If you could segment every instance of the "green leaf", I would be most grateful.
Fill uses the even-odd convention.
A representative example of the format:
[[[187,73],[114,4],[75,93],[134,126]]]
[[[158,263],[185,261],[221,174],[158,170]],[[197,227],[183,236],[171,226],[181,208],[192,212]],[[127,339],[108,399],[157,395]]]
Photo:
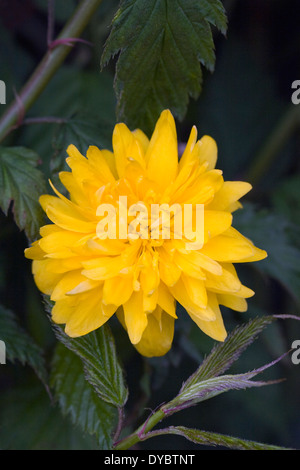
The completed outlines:
[[[27,236],[31,239],[36,238],[43,219],[43,213],[38,201],[39,197],[45,190],[45,183],[43,173],[36,168],[39,158],[37,154],[31,150],[24,147],[14,147],[8,148],[4,147],[0,147],[0,185],[1,189],[0,200],[0,207],[6,215],[13,201],[12,207],[15,221],[21,230],[25,229]]]
[[[219,375],[226,370],[239,358],[241,354],[255,339],[262,330],[277,317],[265,316],[252,320],[247,324],[236,328],[227,338],[224,342],[217,345],[196,371],[183,385],[175,398],[162,407],[166,414],[172,414],[178,411],[214,397],[225,392],[232,390],[241,390],[253,387],[259,387],[276,383],[279,381],[253,381],[252,378],[261,373],[281,360],[283,356],[259,368],[246,373],[230,375]]]
[[[112,445],[112,435],[117,422],[117,411],[115,407],[105,402],[97,396],[90,384],[85,380],[82,362],[74,353],[66,348],[63,344],[59,343],[56,347],[52,363],[50,383],[55,392],[55,397],[58,401],[63,414],[69,414],[74,425],[79,425],[84,432],[96,437],[100,449],[110,449]]]
[[[184,389],[171,401],[162,407],[165,413],[169,415],[207,400],[231,390],[244,390],[248,388],[260,387],[276,383],[279,381],[256,381],[250,380],[255,376],[260,373],[265,369],[274,364],[272,363],[253,371],[242,374],[228,375],[223,375],[219,377],[215,377],[195,383]]]
[[[181,436],[196,444],[199,444],[209,446],[220,446],[236,450],[289,450],[284,448],[276,446],[265,444],[225,435],[212,432],[200,431],[202,430],[187,428],[183,426],[172,426],[168,428],[161,431],[161,434],[171,434]]]
[[[215,57],[211,25],[215,26],[225,34],[227,26],[225,11],[220,0],[173,0],[123,0],[112,24],[112,29],[104,50],[101,61],[102,67],[120,51],[116,69],[115,88],[117,99],[117,117],[132,127],[139,127],[149,134],[153,131],[154,125],[161,111],[169,107],[177,118],[182,119],[186,112],[190,96],[197,99],[202,89],[202,73],[201,64],[211,71],[214,71]]]
[[[0,429],[0,444],[1,450],[97,450],[98,446],[94,439],[88,435],[84,436],[81,429],[73,425],[68,417],[63,416],[58,406],[50,402],[49,396],[44,389],[39,384],[25,383],[23,376],[22,383],[18,386],[13,386],[1,393],[0,419],[1,424]]]
[[[64,333],[59,327],[55,327],[55,332],[58,338],[65,346],[76,354],[82,360],[86,379],[93,387],[97,395],[106,402],[118,407],[123,407],[127,400],[128,393],[124,383],[123,372],[118,360],[113,336],[108,326],[106,325],[86,335],[79,338],[71,338]]]
[[[215,377],[225,372],[234,362],[238,360],[240,356],[257,337],[265,327],[274,321],[274,317],[268,316],[263,316],[252,320],[245,324],[237,327],[229,334],[223,343],[218,343],[204,360],[200,366],[196,371],[183,385],[181,391],[182,391],[198,382]]]
[[[47,374],[42,350],[35,344],[33,340],[21,326],[19,325],[15,316],[11,311],[0,305],[0,340],[5,341],[6,357],[10,362],[20,361],[23,365],[27,364],[33,368],[38,376],[45,385],[47,381]]]

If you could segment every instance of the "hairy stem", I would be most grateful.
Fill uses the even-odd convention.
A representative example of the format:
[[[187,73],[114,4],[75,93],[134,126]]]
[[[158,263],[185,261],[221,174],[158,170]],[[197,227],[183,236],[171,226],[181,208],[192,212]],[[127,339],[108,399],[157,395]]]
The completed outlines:
[[[127,437],[116,443],[114,447],[115,450],[125,450],[130,448],[140,441],[147,439],[147,435],[153,428],[157,424],[164,418],[165,418],[165,414],[163,410],[159,408],[159,410],[155,412],[133,433]],[[151,436],[152,438],[152,433]]]
[[[124,419],[124,409],[121,407],[119,407],[118,410],[118,423],[116,431],[114,437],[114,442],[116,442],[119,438],[120,434],[122,430]]]
[[[25,113],[34,103],[63,62],[70,51],[70,45],[60,43],[57,47],[53,48],[49,47],[49,49],[40,63],[35,70],[14,101],[0,119],[0,142],[6,137],[9,132],[20,124],[21,118]],[[72,16],[67,23],[56,40],[61,41],[71,39],[75,39],[79,37],[87,25],[100,4],[103,0],[82,0]]]
[[[41,124],[63,124],[68,122],[68,119],[50,116],[45,116],[47,117],[39,117],[31,118],[27,118],[23,120],[22,125]]]

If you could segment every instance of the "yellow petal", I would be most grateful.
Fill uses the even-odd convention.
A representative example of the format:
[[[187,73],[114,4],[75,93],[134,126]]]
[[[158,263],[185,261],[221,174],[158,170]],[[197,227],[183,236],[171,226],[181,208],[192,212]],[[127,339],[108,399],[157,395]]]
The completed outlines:
[[[49,219],[57,225],[62,228],[73,231],[78,232],[84,233],[95,232],[95,224],[86,220],[76,209],[69,206],[65,202],[58,198],[54,196],[48,195],[44,195],[40,197],[40,202]]]
[[[138,129],[137,129],[132,132],[133,136],[134,134],[135,139],[139,141],[140,144],[144,154],[145,156],[149,145],[149,140],[148,138],[142,130]]]
[[[88,279],[83,276],[83,280],[72,289],[67,292],[66,293],[67,296],[75,296],[82,293],[89,291],[96,288],[101,288],[102,290],[102,284],[104,284],[100,281],[95,281]]]
[[[61,258],[55,259],[56,255],[49,254],[44,256],[48,258],[49,264],[47,267],[48,271],[54,274],[62,274],[72,270],[81,269],[82,269],[82,260],[78,257]]]
[[[265,250],[257,248],[250,239],[241,234],[238,230],[231,226],[224,234],[228,235],[235,238],[239,240],[243,240],[245,243],[249,243],[251,246],[253,250],[253,254],[248,258],[250,259],[243,260],[243,262],[252,261],[258,261],[263,259],[267,257],[267,254]]]
[[[195,158],[193,158],[193,153],[192,153],[196,143],[197,137],[197,130],[196,126],[193,126],[186,146],[181,158],[180,159],[179,164],[179,168],[180,172],[182,170],[184,166],[190,166],[194,164],[195,160]]]
[[[92,168],[101,179],[106,183],[116,181],[103,154],[101,150],[95,146],[90,146],[87,151],[87,158]]]
[[[120,178],[124,176],[127,165],[131,162],[137,162],[141,167],[145,167],[145,163],[142,145],[139,140],[134,137],[134,135],[128,128],[125,124],[121,123],[115,126],[113,134],[113,148],[116,162],[116,166],[118,174]]]
[[[112,152],[108,150],[104,149],[100,151],[102,152],[102,154],[106,161],[109,167],[111,172],[115,179],[118,179],[118,172],[117,172],[115,156],[114,156],[113,152]]]
[[[54,323],[61,324],[65,324],[70,318],[74,312],[74,309],[76,305],[77,301],[77,299],[71,298],[66,297],[66,298],[57,301],[53,307],[51,312],[51,316]]]
[[[51,300],[55,301],[63,299],[66,295],[68,293],[73,291],[74,295],[76,291],[75,288],[81,284],[85,282],[86,286],[85,287],[85,291],[93,289],[99,286],[99,282],[94,282],[85,278],[82,274],[80,270],[75,270],[64,274],[60,281],[56,285],[51,295]],[[82,286],[79,292],[83,292]]]
[[[70,158],[73,158],[80,161],[80,160],[85,159],[85,158],[77,148],[75,145],[71,144],[70,144],[67,149],[66,151]]]
[[[174,256],[174,262],[184,273],[197,279],[203,280],[206,278],[205,274],[199,265],[193,262],[193,260],[188,256],[187,255],[176,252]]]
[[[85,261],[84,260],[82,264],[85,269],[82,272],[83,275],[91,279],[96,280],[103,280],[111,278],[118,275],[125,267],[120,256],[112,257],[103,256],[101,257]]]
[[[252,188],[251,184],[246,182],[234,181],[225,181],[223,185],[220,189],[215,195],[213,201],[209,204],[208,209],[221,210],[228,210],[232,212],[232,209],[235,209],[236,207],[235,203],[242,197],[249,192]]]
[[[194,321],[203,332],[212,338],[218,341],[225,341],[227,334],[225,329],[223,320],[215,294],[209,294],[208,299],[208,305],[211,307],[215,314],[215,320],[209,321],[204,321],[190,312],[188,312],[193,321]]]
[[[206,288],[210,291],[219,293],[234,292],[238,292],[241,288],[241,283],[235,271],[233,265],[231,270],[230,266],[226,264],[222,264],[222,274],[218,276],[214,276],[210,274],[207,275],[207,279],[205,280],[205,284]]]
[[[111,278],[120,274],[126,274],[133,269],[137,259],[137,255],[139,251],[141,242],[138,239],[134,244],[126,247],[120,256],[100,256],[96,258],[91,259],[82,261],[82,266],[85,268],[82,272],[82,274],[91,279],[96,280],[102,280]]]
[[[41,249],[40,244],[38,239],[37,241],[33,242],[31,247],[25,249],[24,252],[26,258],[36,260],[40,260],[44,259],[45,252]]]
[[[174,118],[170,112],[167,110],[163,111],[157,123],[148,148],[147,153],[145,158],[147,162],[147,172],[149,179],[157,183],[159,187],[162,191],[175,180],[178,170],[178,155],[177,138]]]
[[[68,171],[63,171],[59,173],[59,178],[61,182],[70,194],[70,200],[77,205],[84,206],[89,206],[90,202],[87,193],[83,189],[83,185],[79,184],[79,183],[74,177],[73,173]]]
[[[110,310],[102,304],[102,289],[95,289],[92,293],[88,292],[76,296],[76,304],[70,307],[71,313],[69,318],[66,323],[65,332],[71,337],[78,337],[86,334],[102,326],[115,312],[117,308],[116,306],[110,306]]]
[[[74,337],[76,336],[80,336],[80,329],[85,334],[90,331],[94,322],[100,322],[99,327],[110,317],[104,315],[104,310],[101,308],[102,292],[101,286],[100,289],[93,291],[92,296],[90,292],[85,292],[78,295],[70,296],[66,296],[56,301],[51,313],[54,322],[59,324],[71,322],[66,330],[70,336]],[[88,327],[89,321],[90,323],[90,327]]]
[[[72,337],[81,336],[88,333],[101,326],[106,322],[115,311],[115,306],[108,311],[103,305],[101,301],[102,295],[102,288],[94,291],[90,296],[90,292],[75,296],[66,296],[61,299],[56,301],[51,313],[52,319],[56,324],[67,324],[65,330],[68,335]]]
[[[62,202],[73,211],[77,213],[86,220],[87,219],[94,219],[94,209],[89,208],[89,203],[88,199],[86,199],[87,203],[83,206],[80,204],[76,204],[71,200],[69,199],[57,190],[51,181],[50,179],[49,181],[50,185],[54,192]]]
[[[143,290],[143,311],[147,313],[147,314],[154,311],[155,310],[157,306],[158,295],[158,291],[157,289],[152,293],[147,295]]]
[[[154,260],[152,255],[148,252],[145,252],[140,258],[139,262],[143,264],[141,268],[140,279],[142,289],[146,295],[150,295],[157,289],[160,280],[157,262],[157,258]]]
[[[159,282],[159,276],[158,269],[156,270],[150,267],[146,268],[143,268],[143,269],[140,275],[140,280],[142,289],[146,295],[150,295],[157,289]]]
[[[77,251],[78,245],[80,249],[79,253],[89,256],[100,255],[119,255],[126,247],[125,242],[117,239],[112,239],[100,240],[96,238],[88,238],[83,246],[76,244],[73,249]],[[80,239],[79,242],[80,244]]]
[[[200,318],[203,320],[211,321],[215,319],[215,315],[214,311],[210,307],[208,304],[204,309],[195,303],[193,301],[188,292],[181,278],[175,285],[168,288],[176,300],[186,309],[189,314],[193,313],[192,314],[198,318]]]
[[[174,197],[179,203],[192,204],[208,204],[213,198],[215,193],[220,189],[223,184],[223,178],[221,170],[211,170],[197,177],[194,182],[183,190],[179,189]]]
[[[85,239],[86,234],[75,232],[62,230],[58,231],[55,231],[44,237],[40,240],[40,246],[45,253],[50,254],[54,254],[55,252],[57,258],[63,258],[67,257],[74,256],[72,249],[75,243],[78,243],[81,239]]]
[[[132,136],[130,131],[125,124],[121,123],[115,126],[113,134],[113,149],[115,157],[117,171],[120,179],[124,175],[126,167],[128,163],[128,158],[127,149],[131,146],[132,140]]]
[[[49,266],[51,266],[52,260],[46,260],[34,260],[32,264],[32,271],[34,278],[36,284],[39,290],[45,294],[51,295],[53,290],[58,282],[59,282],[62,276],[60,273],[53,273],[50,269],[49,271]]]
[[[173,243],[179,251],[174,254],[174,262],[184,270],[187,274],[192,275],[200,279],[205,279],[205,273],[201,270],[204,270],[216,275],[221,275],[222,271],[221,265],[211,256],[206,255],[205,252],[203,254],[204,249],[206,245],[200,251],[196,250],[186,250],[184,247],[180,249],[180,240],[178,244],[176,239]],[[196,275],[198,271],[200,275]]]
[[[166,251],[163,246],[157,250],[159,253],[159,273],[160,277],[164,283],[168,286],[173,286],[177,282],[181,275],[181,270],[174,262],[171,257]]]
[[[141,338],[146,327],[148,322],[147,315],[143,310],[143,297],[142,290],[138,292],[134,292],[128,301],[123,305],[124,313],[124,319],[126,327],[131,343],[135,345],[140,342]]]
[[[255,292],[251,289],[243,285],[242,285],[240,290],[236,293],[232,294],[245,298],[249,298],[255,295]]]
[[[103,302],[106,304],[113,304],[119,306],[127,302],[131,296],[133,292],[133,276],[117,276],[112,278],[104,280],[103,295]]]
[[[49,225],[42,226],[40,229],[40,235],[43,237],[51,234],[57,232],[61,231],[61,228],[53,224],[49,224]]]
[[[96,187],[100,187],[103,183],[104,179],[94,171],[92,167],[89,163],[87,159],[80,153],[74,145],[70,145],[67,150],[69,156],[66,160],[67,164],[71,169],[74,177],[81,186],[84,182],[88,182]]]
[[[248,306],[247,301],[243,298],[228,294],[218,294],[217,297],[219,304],[239,312],[246,312],[248,308]]]
[[[263,259],[267,256],[266,252],[255,247],[252,242],[244,237],[231,227],[230,229],[223,234],[213,238],[206,243],[201,250],[203,254],[214,259],[215,260],[221,262],[227,262],[231,263],[236,262],[240,262],[257,261]]]
[[[172,345],[174,334],[174,318],[162,311],[160,320],[159,322],[154,314],[148,314],[148,322],[147,326],[144,331],[141,340],[134,346],[140,354],[147,357],[157,357],[165,355],[170,349]]]
[[[177,318],[176,311],[176,302],[173,296],[166,285],[162,282],[160,282],[158,289],[158,297],[157,302],[160,307],[167,313],[171,316],[176,319]]]
[[[201,145],[199,147],[199,154],[198,156],[199,160],[199,164],[206,162],[208,163],[208,170],[210,170],[214,169],[216,165],[218,152],[217,145],[214,139],[209,136],[206,135],[202,137],[200,141]]]
[[[197,305],[202,308],[206,308],[207,304],[207,293],[205,285],[205,281],[193,278],[184,274],[182,276],[182,280],[185,286],[187,293],[191,299],[193,303]]]
[[[224,232],[231,226],[232,220],[232,216],[229,212],[212,210],[205,210],[204,215],[204,229],[205,233],[204,238],[205,242],[214,237]]]

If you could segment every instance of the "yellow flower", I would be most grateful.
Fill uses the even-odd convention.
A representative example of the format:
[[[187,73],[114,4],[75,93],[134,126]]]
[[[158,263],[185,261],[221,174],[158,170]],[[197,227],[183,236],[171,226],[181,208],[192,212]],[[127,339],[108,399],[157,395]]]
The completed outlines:
[[[39,201],[52,223],[41,228],[41,238],[25,251],[26,257],[34,260],[32,267],[34,278],[38,288],[55,302],[52,312],[53,322],[66,325],[65,330],[70,337],[82,336],[102,326],[115,313],[128,333],[131,342],[142,355],[159,356],[165,354],[171,347],[176,316],[176,301],[180,303],[203,332],[219,341],[224,341],[226,333],[219,304],[243,313],[247,308],[246,299],[255,293],[241,284],[232,263],[257,261],[267,257],[266,252],[255,247],[253,243],[232,227],[232,213],[242,205],[237,201],[252,188],[249,183],[224,181],[221,170],[215,169],[217,158],[217,146],[212,138],[205,136],[197,141],[197,129],[193,127],[183,155],[179,161],[175,123],[170,111],[164,110],[160,117],[150,141],[141,130],[130,131],[125,124],[116,124],[113,135],[113,153],[90,146],[85,157],[71,144],[67,150],[70,172],[60,172],[60,180],[70,194],[69,200],[52,186],[56,196],[42,195]],[[175,237],[174,225],[171,224],[171,237],[162,239],[133,234],[128,228],[134,217],[127,218],[121,203],[125,196],[130,206],[142,202],[146,207],[157,204],[193,205],[204,208],[203,243],[195,248],[190,246],[186,237]],[[103,237],[104,213],[98,208],[114,207],[118,218],[113,226],[119,237]],[[146,222],[144,234],[150,229]]]

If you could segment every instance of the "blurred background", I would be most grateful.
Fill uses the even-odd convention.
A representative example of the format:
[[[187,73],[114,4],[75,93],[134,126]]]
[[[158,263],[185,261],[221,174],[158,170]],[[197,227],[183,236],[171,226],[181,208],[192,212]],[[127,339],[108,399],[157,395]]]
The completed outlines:
[[[256,292],[255,298],[250,299],[248,313],[238,314],[223,308],[225,323],[229,331],[242,322],[263,314],[300,314],[300,108],[291,103],[293,81],[300,80],[300,34],[299,23],[300,5],[298,0],[224,0],[229,22],[227,38],[215,32],[216,54],[216,68],[214,73],[204,72],[203,92],[197,101],[191,101],[184,122],[177,122],[179,140],[185,143],[192,125],[197,125],[200,135],[209,134],[217,141],[219,149],[218,168],[224,170],[224,179],[250,181],[254,188],[244,201],[244,209],[235,214],[233,224],[260,247],[268,250],[269,258],[252,266],[238,266],[238,272],[244,283]],[[100,73],[100,59],[111,21],[118,6],[117,0],[104,1],[83,35],[93,46],[78,43],[30,111],[28,117],[56,116],[68,122],[22,126],[7,138],[6,144],[28,146],[39,154],[41,166],[46,176],[54,178],[64,166],[65,148],[72,142],[84,151],[89,144],[110,148],[112,129],[115,123],[114,62]],[[264,374],[264,378],[286,379],[279,384],[257,389],[227,393],[173,416],[165,424],[178,424],[283,446],[300,448],[300,365],[294,365],[289,356]],[[71,416],[64,416],[30,367],[15,362],[2,365],[0,371],[0,449],[96,449],[94,437],[83,434],[78,426],[73,426]],[[176,394],[184,381],[197,367],[213,346],[213,342],[194,326],[184,311],[180,311],[176,327],[174,347],[164,358],[145,360],[137,354],[116,322],[111,322],[119,354],[123,362],[130,392],[127,413],[129,419],[144,420],[149,411]],[[10,213],[7,218],[0,210],[0,304],[15,313],[20,323],[43,350],[49,365],[56,342],[39,293],[33,283],[30,262],[22,255],[29,242],[16,226]],[[0,0],[0,79],[7,84],[7,104],[11,101],[42,58],[47,48],[47,0]],[[232,373],[245,372],[271,361],[290,349],[294,340],[300,340],[300,324],[293,320],[279,320],[267,328],[231,369]],[[156,437],[142,444],[139,448],[163,450],[199,448],[181,437]],[[56,0],[55,29],[58,34],[78,3],[71,0]]]

